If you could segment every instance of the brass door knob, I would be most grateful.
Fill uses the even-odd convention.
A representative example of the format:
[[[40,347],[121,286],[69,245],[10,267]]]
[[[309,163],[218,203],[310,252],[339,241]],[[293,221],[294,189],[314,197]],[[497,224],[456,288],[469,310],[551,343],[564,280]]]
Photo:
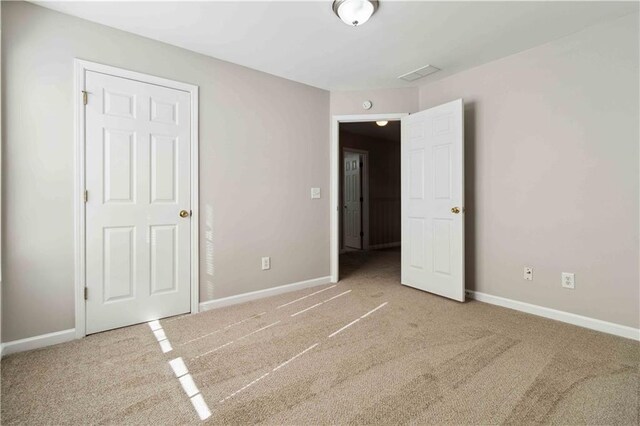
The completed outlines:
[[[186,210],[182,210],[179,212],[179,216],[182,218],[185,218],[190,216],[190,212]]]
[[[452,209],[451,207],[451,212],[455,214],[459,214],[461,210],[460,209],[459,207],[453,207]]]

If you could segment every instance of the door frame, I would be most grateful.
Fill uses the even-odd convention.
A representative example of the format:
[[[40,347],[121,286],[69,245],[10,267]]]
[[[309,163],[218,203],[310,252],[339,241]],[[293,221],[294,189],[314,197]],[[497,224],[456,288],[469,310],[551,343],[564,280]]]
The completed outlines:
[[[361,155],[363,165],[361,171],[361,195],[363,199],[361,207],[362,210],[361,215],[361,231],[363,232],[362,243],[362,249],[366,251],[369,247],[370,236],[369,235],[369,151],[365,150],[344,147],[342,150],[343,159],[346,152]],[[340,228],[342,232],[340,236],[342,242],[344,243],[344,215],[342,215],[342,223]],[[341,181],[343,198],[340,202],[344,202],[344,179]],[[346,249],[343,243],[343,253]]]
[[[383,120],[390,121],[399,121],[403,117],[409,115],[409,113],[388,113],[386,114],[333,115],[331,119],[330,160],[330,275],[331,283],[337,283],[339,279],[339,254],[340,246],[339,223],[339,216],[338,212],[340,208],[339,191],[340,180],[339,177],[339,147],[339,123],[370,122]]]
[[[86,273],[86,240],[85,217],[85,171],[86,167],[85,148],[85,111],[83,99],[83,92],[86,86],[86,72],[91,71],[179,90],[190,94],[191,103],[190,134],[190,146],[191,156],[190,160],[191,216],[190,300],[191,314],[197,313],[199,304],[199,209],[198,152],[199,142],[198,123],[199,87],[194,85],[75,58],[74,63],[74,83],[73,88],[74,110],[74,140],[75,144],[74,157],[75,168],[74,173],[74,253],[75,272],[74,281],[75,307],[75,334],[77,339],[86,336],[86,303],[84,297],[84,292]]]

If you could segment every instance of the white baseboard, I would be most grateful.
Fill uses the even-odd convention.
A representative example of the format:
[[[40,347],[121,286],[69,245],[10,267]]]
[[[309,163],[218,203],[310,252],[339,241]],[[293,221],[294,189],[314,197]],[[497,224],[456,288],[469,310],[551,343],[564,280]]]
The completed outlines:
[[[397,242],[386,243],[380,244],[370,245],[369,248],[371,250],[388,248],[401,246],[401,242],[399,241]]]
[[[640,341],[640,329],[604,321],[567,312],[544,307],[484,293],[467,290],[466,293],[469,298],[479,301],[555,320],[606,333],[634,340]],[[307,288],[331,283],[331,277],[326,276],[267,289],[200,303],[200,311],[204,311],[245,302]],[[74,329],[60,331],[18,340],[8,342],[0,344],[0,357],[14,353],[41,348],[74,340],[76,337]]]
[[[50,333],[23,339],[2,343],[0,351],[2,356],[14,353],[41,348],[70,341],[76,339],[75,328],[66,330]]]
[[[298,290],[325,284],[331,283],[331,276],[325,276],[327,277],[322,277],[298,282],[271,288],[242,294],[219,299],[216,299],[200,303],[199,306],[200,312],[246,302],[267,297]]]
[[[479,292],[468,290],[465,292],[469,298],[494,305],[500,306],[559,321],[586,328],[630,339],[640,341],[640,329],[609,322],[540,306]]]

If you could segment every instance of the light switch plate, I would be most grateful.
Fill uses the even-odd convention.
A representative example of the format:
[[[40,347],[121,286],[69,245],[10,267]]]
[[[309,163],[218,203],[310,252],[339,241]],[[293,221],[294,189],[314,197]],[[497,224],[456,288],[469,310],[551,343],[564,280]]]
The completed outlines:
[[[320,199],[321,197],[321,192],[320,188],[311,188],[311,198],[314,199]]]

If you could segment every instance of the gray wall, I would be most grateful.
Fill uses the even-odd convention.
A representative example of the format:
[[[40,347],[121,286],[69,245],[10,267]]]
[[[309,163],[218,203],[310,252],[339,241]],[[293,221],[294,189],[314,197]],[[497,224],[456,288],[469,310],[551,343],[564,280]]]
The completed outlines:
[[[389,89],[354,91],[347,91],[331,92],[330,103],[331,115],[350,115],[371,114],[394,113],[411,113],[419,110],[418,92],[418,88],[411,87],[400,89]],[[361,103],[366,100],[371,100],[373,105],[370,110],[364,110]]]
[[[639,261],[639,28],[637,16],[628,16],[606,24],[595,26],[560,40],[478,67],[420,88],[420,110],[457,98],[465,98],[467,267],[467,287],[482,292],[634,327],[640,326]],[[560,281],[562,271],[576,273],[576,290],[562,289]],[[524,265],[534,267],[534,279],[530,282],[522,279]]]
[[[201,297],[202,301],[329,275],[329,114],[346,114],[415,112],[462,96],[466,101],[467,209],[467,278],[470,289],[635,327],[639,327],[639,240],[638,17],[627,17],[479,67],[420,88],[330,93],[292,82],[24,3],[2,2],[2,227],[2,340],[9,341],[73,327],[73,146],[72,59],[76,57],[200,85],[201,231]],[[576,272],[576,291],[560,288],[560,272]],[[207,271],[207,235],[213,238],[213,276]],[[260,256],[272,256],[272,271],[260,272]],[[522,266],[534,266],[534,282],[522,281]],[[309,200],[309,187],[322,187],[323,199]],[[375,107],[365,113],[360,106],[364,99],[372,100]]]
[[[200,127],[201,301],[247,292],[329,275],[329,93],[324,91],[177,48],[165,44],[21,2],[2,2],[2,45],[3,141],[2,174],[3,257],[2,340],[9,341],[74,327],[73,163],[74,153],[73,124],[73,58],[79,58],[200,85]],[[213,244],[213,276],[207,272],[206,234],[210,225]],[[260,271],[260,256],[272,257],[272,270]],[[322,187],[323,199],[311,201],[309,193],[312,186]]]

